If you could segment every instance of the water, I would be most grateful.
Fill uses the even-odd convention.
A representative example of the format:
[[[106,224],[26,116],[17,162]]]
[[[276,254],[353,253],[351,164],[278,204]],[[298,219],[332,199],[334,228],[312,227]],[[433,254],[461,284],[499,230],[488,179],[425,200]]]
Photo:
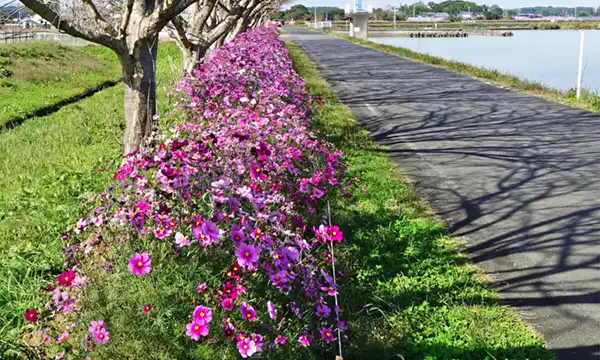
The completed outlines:
[[[557,31],[514,31],[514,37],[480,36],[471,35],[467,38],[415,38],[393,37],[373,37],[368,40],[378,43],[408,48],[414,51],[429,54],[447,59],[498,70],[515,75],[522,78],[539,82],[547,86],[564,90],[576,87],[577,79],[580,38],[580,31],[561,30]],[[585,43],[583,88],[600,93],[600,31],[589,30],[585,34]]]

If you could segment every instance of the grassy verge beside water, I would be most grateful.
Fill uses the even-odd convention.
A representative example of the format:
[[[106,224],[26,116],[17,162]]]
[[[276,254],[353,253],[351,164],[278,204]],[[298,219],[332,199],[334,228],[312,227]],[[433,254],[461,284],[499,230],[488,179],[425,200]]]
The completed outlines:
[[[479,28],[483,29],[492,28],[527,28],[542,30],[569,30],[592,29],[600,29],[600,22],[596,21],[586,21],[578,22],[574,21],[568,22],[539,22],[534,21],[530,22],[524,21],[498,21],[496,22],[474,22],[470,23],[458,22],[443,22],[437,23],[438,29],[457,29],[461,28],[466,29],[472,29]],[[424,28],[433,28],[435,23],[429,22],[425,23],[407,22],[403,22],[397,21],[395,30],[417,29]],[[392,22],[381,23],[371,22],[368,29],[379,30],[393,30],[394,26]],[[345,24],[336,23],[333,28],[340,29],[345,29]]]
[[[54,105],[64,100],[81,94],[109,82],[119,81],[121,74],[121,70],[115,55],[109,49],[92,46],[81,48],[60,45],[49,42],[24,42],[26,43],[4,44],[0,45],[0,127],[15,118],[26,116],[41,108]]]
[[[121,139],[124,125],[123,116],[123,86],[119,85],[102,91],[84,100],[64,107],[49,116],[30,119],[18,127],[0,133],[0,224],[0,359],[10,358],[4,353],[10,346],[7,341],[24,324],[23,311],[32,305],[39,304],[41,280],[62,271],[62,262],[60,234],[79,217],[80,205],[90,196],[105,189],[110,182],[111,171],[99,172],[101,168],[110,163],[120,163]],[[179,51],[173,42],[165,42],[160,44],[157,71],[159,110],[167,110],[166,92],[181,76]],[[109,59],[111,54],[98,47],[90,47],[84,51]]]
[[[481,80],[485,80],[495,84],[515,90],[523,91],[536,96],[567,105],[586,109],[590,111],[600,112],[600,95],[596,93],[586,91],[582,91],[581,99],[577,99],[575,90],[563,91],[547,87],[539,83],[523,79],[497,70],[489,69],[455,61],[445,59],[427,54],[415,52],[406,48],[379,44],[370,41],[362,40],[343,35],[327,32],[327,33],[357,44],[371,48],[376,50],[414,60],[427,64],[438,66],[458,73],[468,75]]]
[[[490,290],[479,271],[457,252],[458,240],[447,236],[445,228],[432,218],[432,212],[419,198],[412,187],[402,178],[399,170],[392,161],[380,152],[365,132],[357,124],[348,108],[337,99],[306,54],[292,43],[287,43],[294,67],[306,80],[309,92],[325,99],[325,104],[317,106],[316,126],[346,154],[350,175],[358,177],[367,188],[369,195],[354,194],[354,201],[332,204],[334,222],[345,224],[346,246],[335,255],[350,278],[340,289],[340,300],[350,327],[350,342],[345,345],[344,359],[400,359],[400,355],[407,359],[489,359],[553,359],[553,354],[544,348],[542,339],[520,320],[513,310],[498,303],[497,294]]]

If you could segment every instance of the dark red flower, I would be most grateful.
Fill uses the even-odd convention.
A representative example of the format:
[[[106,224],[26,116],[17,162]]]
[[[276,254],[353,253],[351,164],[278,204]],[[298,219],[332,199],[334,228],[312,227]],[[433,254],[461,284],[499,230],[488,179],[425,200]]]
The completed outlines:
[[[38,318],[38,314],[36,310],[34,309],[27,309],[24,314],[25,317],[28,322],[32,323],[36,323]]]

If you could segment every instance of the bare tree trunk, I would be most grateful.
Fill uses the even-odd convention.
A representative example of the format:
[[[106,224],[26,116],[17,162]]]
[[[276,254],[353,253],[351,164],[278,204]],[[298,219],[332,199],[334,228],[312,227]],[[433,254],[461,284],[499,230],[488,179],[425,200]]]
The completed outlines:
[[[137,41],[132,53],[119,55],[122,67],[123,79],[125,86],[124,106],[125,110],[125,128],[123,142],[124,150],[124,154],[128,154],[138,149],[144,140],[152,131],[155,124],[154,117],[156,113],[156,78],[155,69],[156,63],[158,42],[156,37],[149,39],[141,39]]]
[[[202,58],[206,55],[207,51],[206,47],[201,45],[194,45],[189,48],[180,47],[183,63],[183,67],[186,73],[190,73],[200,62]]]

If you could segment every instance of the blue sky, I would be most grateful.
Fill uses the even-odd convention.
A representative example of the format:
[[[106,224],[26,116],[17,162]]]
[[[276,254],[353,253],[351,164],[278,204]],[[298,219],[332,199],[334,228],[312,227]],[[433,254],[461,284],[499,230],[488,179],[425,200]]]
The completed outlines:
[[[570,7],[579,6],[584,6],[597,8],[600,4],[600,0],[488,0],[484,1],[480,0],[470,0],[480,4],[486,4],[491,5],[496,4],[503,8],[515,8],[531,6],[566,6]],[[343,8],[346,3],[351,3],[351,1],[343,0],[296,0],[291,3],[291,5],[286,5],[286,8],[295,4],[302,4],[306,6],[335,6]],[[371,0],[372,5],[375,7],[384,7],[387,5],[396,5],[416,2],[418,0],[406,0],[402,1],[396,0]],[[438,3],[444,0],[433,0]],[[367,0],[363,0],[363,5]],[[426,4],[428,0],[423,0]]]

